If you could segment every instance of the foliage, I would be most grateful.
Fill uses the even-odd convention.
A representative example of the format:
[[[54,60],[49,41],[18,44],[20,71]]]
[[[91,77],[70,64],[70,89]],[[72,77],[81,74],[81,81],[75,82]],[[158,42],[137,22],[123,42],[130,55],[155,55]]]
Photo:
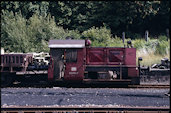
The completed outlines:
[[[107,27],[111,29],[112,34],[120,35],[123,31],[127,32],[128,37],[136,38],[138,34],[143,35],[145,30],[149,30],[151,35],[160,35],[160,33],[165,33],[165,29],[170,27],[169,20],[170,16],[170,1],[166,0],[167,1],[26,1],[22,2],[18,1],[1,1],[1,9],[4,10],[15,13],[21,12],[22,17],[28,19],[32,17],[35,13],[39,16],[45,17],[49,14],[53,16],[56,24],[63,27],[65,29],[73,30],[77,30],[81,32],[85,31],[94,26],[97,27],[101,27],[105,23]]]
[[[159,61],[158,59],[167,56],[170,58],[170,38],[168,41],[165,33],[167,28],[170,28],[169,24],[170,20],[170,1],[164,1],[27,1],[23,2],[17,1],[1,1],[1,45],[5,50],[7,52],[49,52],[48,43],[49,39],[64,39],[68,36],[72,36],[75,39],[80,39],[81,36],[88,38],[92,41],[92,46],[109,47],[124,47],[123,41],[120,38],[123,31],[126,35],[125,46],[127,41],[132,39],[132,44],[137,50],[137,56],[142,56],[148,60],[144,61],[147,63],[149,59],[157,59],[154,61]],[[149,30],[150,38],[147,43],[143,38],[145,30]],[[154,36],[159,38],[153,39]]]
[[[162,56],[164,55],[158,55],[151,53],[153,54],[137,54],[136,58],[137,60],[136,59],[137,63],[138,66],[138,57],[142,57],[144,59],[141,61],[141,65],[144,66],[150,66],[154,64],[160,64],[161,63],[161,59],[165,58],[169,58],[170,60],[170,55],[167,55],[169,54]]]
[[[135,48],[140,49],[144,47],[146,42],[145,40],[141,39],[136,39],[138,40],[135,40],[134,39],[133,44]]]
[[[169,41],[165,40],[157,39],[150,39],[147,43],[145,40],[139,39],[137,39],[133,41],[133,44],[135,48],[137,48],[138,51],[142,51],[139,53],[144,54],[153,54],[164,55],[169,54],[170,48],[170,39]]]
[[[6,50],[4,51],[15,52],[39,52],[44,51],[48,52],[49,50],[48,45],[48,41],[51,39],[64,39],[68,36],[71,36],[75,38],[75,39],[79,39],[80,38],[80,34],[78,31],[74,30],[66,30],[62,28],[64,27],[60,27],[56,25],[54,18],[49,15],[46,16],[48,17],[39,16],[36,14],[35,14],[31,17],[28,20],[22,17],[21,13],[15,13],[6,11],[2,11],[2,15],[1,22],[2,23],[1,28],[2,33],[1,34],[1,39],[2,47]]]
[[[167,41],[167,37],[165,35],[161,35],[158,37],[159,41],[163,41],[161,40]]]
[[[123,41],[119,38],[121,37],[117,37],[117,36],[113,38],[109,41],[109,42],[108,46],[111,47],[124,47]],[[129,39],[125,40],[126,41]],[[125,44],[125,46],[126,46],[126,45]]]
[[[163,41],[159,41],[158,45],[157,43],[155,54],[162,55],[171,54],[169,53],[170,51],[170,40],[169,42],[167,41],[161,40]]]
[[[105,27],[99,27],[101,28],[95,27],[93,27],[86,31],[85,31],[82,33],[85,38],[86,36],[88,40],[89,38],[92,42],[92,46],[103,46],[101,45],[106,46],[107,46],[111,38],[111,31],[104,26]]]
[[[28,35],[27,36],[26,30],[27,32],[26,21],[22,16],[21,13],[17,14],[18,13],[14,14],[13,12],[3,11],[2,10],[3,15],[1,17],[1,40],[2,48],[3,46],[5,50],[19,52],[28,52],[30,48]]]

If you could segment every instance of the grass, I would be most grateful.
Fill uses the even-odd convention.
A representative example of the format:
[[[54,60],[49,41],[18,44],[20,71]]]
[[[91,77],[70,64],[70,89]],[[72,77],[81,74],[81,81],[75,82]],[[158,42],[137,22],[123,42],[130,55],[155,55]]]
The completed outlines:
[[[140,57],[142,57],[143,58],[143,62],[142,60],[141,65],[147,66],[151,66],[153,64],[159,64],[161,63],[161,59],[164,58],[168,58],[170,61],[170,40],[166,41],[168,40],[154,39],[150,39],[149,42],[144,42],[146,41],[142,40],[141,41],[137,39],[138,40],[133,40],[136,42],[134,42],[137,47],[136,46],[137,50],[137,60],[139,56]]]
[[[136,53],[138,53],[137,56],[137,60],[138,62],[138,57],[142,57],[143,61],[142,59],[141,64],[143,66],[151,66],[153,64],[160,64],[161,63],[161,59],[164,58],[169,58],[170,61],[170,55],[168,55],[170,54],[166,55],[161,56],[163,55],[157,55],[150,53],[152,54],[139,54],[139,52]]]

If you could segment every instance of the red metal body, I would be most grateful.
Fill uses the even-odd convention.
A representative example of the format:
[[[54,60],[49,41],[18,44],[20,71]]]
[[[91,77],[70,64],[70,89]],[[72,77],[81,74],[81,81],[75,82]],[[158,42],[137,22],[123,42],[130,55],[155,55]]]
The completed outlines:
[[[66,44],[64,39],[63,41],[60,40],[59,42],[56,40],[49,44],[49,47],[60,51],[61,47],[64,51],[63,56],[64,56],[63,60],[59,60],[65,63],[63,68],[64,74],[63,79],[66,81],[71,81],[69,82],[76,81],[83,81],[89,79],[98,79],[103,77],[101,76],[106,76],[111,71],[118,75],[117,76],[117,77],[113,79],[121,80],[121,81],[125,79],[126,80],[131,79],[129,80],[135,79],[139,79],[139,76],[137,72],[138,72],[136,64],[136,50],[135,48],[131,48],[101,47],[92,47],[86,46],[82,43],[86,43],[83,41],[74,40],[76,41],[77,48],[75,45],[74,47],[74,43],[73,39],[70,43],[67,39]],[[48,75],[49,80],[54,80],[53,70],[55,70],[53,63],[49,66]],[[70,59],[74,59],[76,61],[70,62],[67,61],[68,54]],[[114,78],[106,78],[108,77],[104,78],[110,80]],[[75,51],[76,52],[72,52],[69,50]],[[66,46],[66,48],[64,44],[65,42]],[[69,51],[71,52],[67,52],[67,51]]]
[[[64,74],[64,80],[73,81],[82,81],[84,78],[84,68],[85,68],[84,64],[85,52],[85,48],[80,48],[75,50],[77,50],[77,61],[75,62],[66,62],[65,65],[66,66]]]
[[[33,62],[32,57],[34,56],[31,54],[25,54],[21,53],[23,54],[19,54],[15,53],[17,54],[2,54],[1,57],[1,72],[17,72],[21,71],[22,72],[26,71],[27,68],[29,64]]]
[[[93,47],[89,47],[91,48],[86,48],[86,65],[95,65],[99,67],[100,66],[109,66],[118,67],[122,66],[123,67],[127,67],[128,69],[128,77],[138,77],[138,74],[136,68],[137,67],[136,64],[136,49],[134,48],[121,48],[107,47],[101,48]]]
[[[86,48],[86,64],[89,65],[120,65],[120,63],[124,64],[124,50],[126,49],[122,48],[110,48],[104,47],[106,48],[101,48],[89,47],[91,48]]]
[[[125,64],[128,68],[128,76],[131,77],[139,77],[138,70],[135,68],[137,67],[136,64],[136,49],[134,48],[125,48],[125,59],[124,57],[125,61]]]

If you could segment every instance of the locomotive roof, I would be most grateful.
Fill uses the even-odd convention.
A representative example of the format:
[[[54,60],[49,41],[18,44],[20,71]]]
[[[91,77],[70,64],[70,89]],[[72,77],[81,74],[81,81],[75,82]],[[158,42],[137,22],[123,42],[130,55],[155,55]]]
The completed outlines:
[[[84,48],[85,46],[85,40],[50,40],[49,43],[49,48]]]

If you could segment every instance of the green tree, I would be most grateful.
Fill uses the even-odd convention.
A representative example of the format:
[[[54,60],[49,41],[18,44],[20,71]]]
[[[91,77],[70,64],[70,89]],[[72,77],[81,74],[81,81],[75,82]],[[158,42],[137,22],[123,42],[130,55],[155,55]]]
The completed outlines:
[[[151,35],[157,34],[164,33],[166,28],[170,28],[169,24],[170,14],[170,1],[166,0],[167,1],[27,1],[23,2],[17,1],[1,1],[1,9],[6,10],[10,12],[17,13],[21,12],[22,17],[27,19],[31,18],[35,14],[41,17],[47,17],[48,14],[52,15],[57,25],[69,30],[76,30],[80,32],[83,32],[94,26],[99,28],[105,24],[107,28],[111,29],[112,35],[121,35],[122,32],[125,31],[127,37],[136,37],[140,35],[138,34],[144,35],[144,30],[149,30]]]
[[[28,52],[29,50],[29,42],[28,38],[29,40],[27,33],[26,34],[27,29],[26,24],[26,20],[22,17],[21,13],[15,13],[15,17],[13,12],[3,11],[2,10],[1,19],[1,40],[2,48],[3,46],[6,51],[24,52]]]

